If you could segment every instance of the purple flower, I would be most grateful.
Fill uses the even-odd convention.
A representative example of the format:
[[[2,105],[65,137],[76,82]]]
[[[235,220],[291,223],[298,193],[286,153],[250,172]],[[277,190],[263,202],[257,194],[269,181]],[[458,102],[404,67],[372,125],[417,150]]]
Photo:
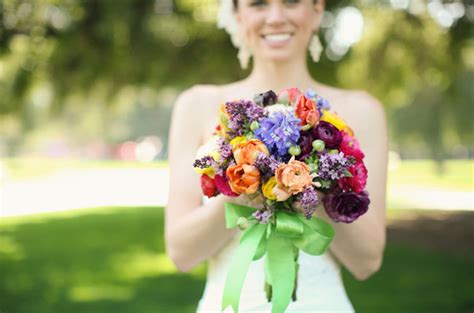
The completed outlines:
[[[224,163],[224,161],[228,159],[232,154],[232,146],[228,143],[226,142],[224,138],[219,138],[217,141],[218,152],[220,153],[219,163]]]
[[[274,175],[276,169],[279,163],[272,155],[268,156],[264,153],[260,153],[257,157],[254,166],[256,166],[259,170],[263,179],[268,178]]]
[[[226,102],[225,107],[226,107],[226,111],[229,116],[228,126],[230,129],[232,134],[236,136],[240,136],[244,134],[249,128],[251,123],[265,116],[266,116],[264,109],[251,101],[243,100],[238,101]]]
[[[300,125],[301,120],[293,115],[293,114],[281,111],[275,111],[268,117],[263,118],[259,121],[260,127],[254,131],[256,137],[262,141],[269,149],[271,153],[283,157],[287,155],[289,147],[296,144],[300,135]]]
[[[255,103],[264,107],[270,105],[277,103],[277,96],[274,91],[271,90],[267,91],[267,92],[256,95],[254,98]]]
[[[257,210],[252,214],[257,220],[261,224],[268,224],[270,220],[270,219],[273,215],[273,211],[269,210]]]
[[[324,141],[326,145],[326,147],[330,149],[334,149],[338,148],[342,140],[342,135],[340,131],[332,124],[325,121],[320,121],[317,126],[313,129],[313,133],[314,139],[320,139]]]
[[[368,209],[370,202],[369,196],[367,190],[360,193],[350,192],[344,192],[337,188],[330,193],[331,194],[326,195],[323,201],[324,203],[325,210],[328,215],[333,221],[338,222],[350,223],[356,220],[360,216],[366,213]]]
[[[302,161],[309,157],[313,149],[312,142],[314,140],[311,131],[302,131],[300,134],[300,138],[298,142],[299,147],[300,146],[301,150],[301,154],[296,157],[297,160],[301,160]]]
[[[314,212],[315,212],[316,208],[319,203],[319,201],[317,193],[314,187],[308,187],[301,193],[297,195],[297,199],[296,200],[298,204],[297,205],[303,209],[304,214],[307,219],[310,219]]]
[[[318,175],[321,179],[326,180],[337,180],[345,176],[346,171],[355,163],[354,157],[346,157],[342,152],[336,153],[326,153],[328,152],[319,154],[319,160]]]
[[[210,167],[216,167],[216,163],[214,159],[210,156],[205,156],[203,157],[195,160],[192,167],[204,169]]]
[[[317,109],[322,116],[322,110],[330,110],[330,108],[331,108],[329,103],[328,100],[318,95],[316,98]]]

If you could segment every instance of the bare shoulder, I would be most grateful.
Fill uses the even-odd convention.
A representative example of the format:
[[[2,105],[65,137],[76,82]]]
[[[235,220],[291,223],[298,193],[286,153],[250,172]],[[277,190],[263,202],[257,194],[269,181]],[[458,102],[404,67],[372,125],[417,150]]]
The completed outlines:
[[[324,90],[329,101],[333,109],[337,112],[352,125],[356,126],[360,124],[367,124],[367,122],[378,125],[376,126],[385,127],[386,121],[385,110],[381,102],[369,93],[367,91],[361,90],[342,89],[328,86],[324,86]]]
[[[367,113],[377,117],[382,118],[385,116],[385,110],[381,102],[369,93],[367,91],[359,90],[351,90],[349,98],[350,98],[352,103],[359,109]]]
[[[218,90],[219,90],[218,86],[212,85],[195,85],[181,92],[176,99],[174,107],[174,118],[184,119],[189,122],[207,121],[206,117],[209,111],[213,111],[215,106],[214,103],[219,94]]]
[[[201,106],[207,102],[202,100],[215,98],[218,94],[219,86],[213,85],[195,85],[187,89],[186,89],[179,94],[176,101],[176,106],[184,106],[189,109],[193,109],[197,111],[202,111],[203,108]]]

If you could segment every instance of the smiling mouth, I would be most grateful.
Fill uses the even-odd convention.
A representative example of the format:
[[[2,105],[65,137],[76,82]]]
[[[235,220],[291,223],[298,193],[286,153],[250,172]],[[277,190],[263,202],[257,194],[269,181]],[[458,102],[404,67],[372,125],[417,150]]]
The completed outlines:
[[[262,35],[261,37],[266,40],[270,42],[278,43],[279,42],[284,42],[291,38],[291,35],[292,37],[293,33],[280,33],[278,34],[272,34]]]

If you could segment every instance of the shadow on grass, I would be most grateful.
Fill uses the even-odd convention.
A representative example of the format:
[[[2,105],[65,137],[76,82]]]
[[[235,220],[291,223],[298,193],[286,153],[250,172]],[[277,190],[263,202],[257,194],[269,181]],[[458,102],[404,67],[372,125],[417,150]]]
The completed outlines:
[[[132,208],[100,208],[28,217],[3,219],[0,229],[0,275],[0,309],[9,313],[112,312],[149,313],[164,312],[179,313],[194,312],[205,283],[205,267],[201,266],[189,274],[179,274],[164,253],[163,230],[163,209],[154,207]],[[355,281],[345,269],[343,275],[347,291],[357,312],[472,312],[474,305],[472,291],[474,252],[464,248],[471,245],[473,214],[451,213],[442,217],[434,215],[403,217],[391,222],[388,229],[388,240],[383,268],[366,282]],[[440,245],[441,237],[445,242]]]
[[[387,230],[387,244],[385,252],[383,265],[380,271],[364,282],[356,281],[345,269],[342,274],[349,296],[358,312],[474,312],[474,303],[472,283],[474,279],[474,253],[472,246],[474,235],[474,212],[407,211],[403,210],[396,218],[390,221]]]
[[[2,221],[0,243],[1,270],[0,291],[0,306],[3,312],[13,313],[96,312],[172,312],[181,313],[194,311],[203,288],[205,274],[203,266],[190,274],[177,274],[169,259],[164,255],[163,228],[163,213],[161,208],[140,207],[138,208],[100,208],[67,214],[38,215],[34,217],[9,219]]]

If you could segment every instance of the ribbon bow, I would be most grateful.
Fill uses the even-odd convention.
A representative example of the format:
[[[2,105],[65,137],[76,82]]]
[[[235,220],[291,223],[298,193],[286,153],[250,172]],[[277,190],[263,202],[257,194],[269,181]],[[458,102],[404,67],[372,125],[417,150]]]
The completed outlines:
[[[331,225],[320,219],[314,217],[308,221],[302,214],[292,214],[279,210],[276,214],[276,223],[261,224],[257,223],[249,226],[243,233],[240,240],[240,244],[234,255],[226,280],[222,302],[222,312],[231,304],[235,312],[238,312],[239,301],[242,287],[251,261],[259,259],[266,254],[265,267],[267,283],[272,284],[272,313],[283,313],[290,302],[295,283],[296,265],[293,251],[299,249],[311,255],[320,255],[325,252],[334,236],[334,230]],[[250,219],[255,208],[225,202],[226,228],[235,228],[243,218]]]

